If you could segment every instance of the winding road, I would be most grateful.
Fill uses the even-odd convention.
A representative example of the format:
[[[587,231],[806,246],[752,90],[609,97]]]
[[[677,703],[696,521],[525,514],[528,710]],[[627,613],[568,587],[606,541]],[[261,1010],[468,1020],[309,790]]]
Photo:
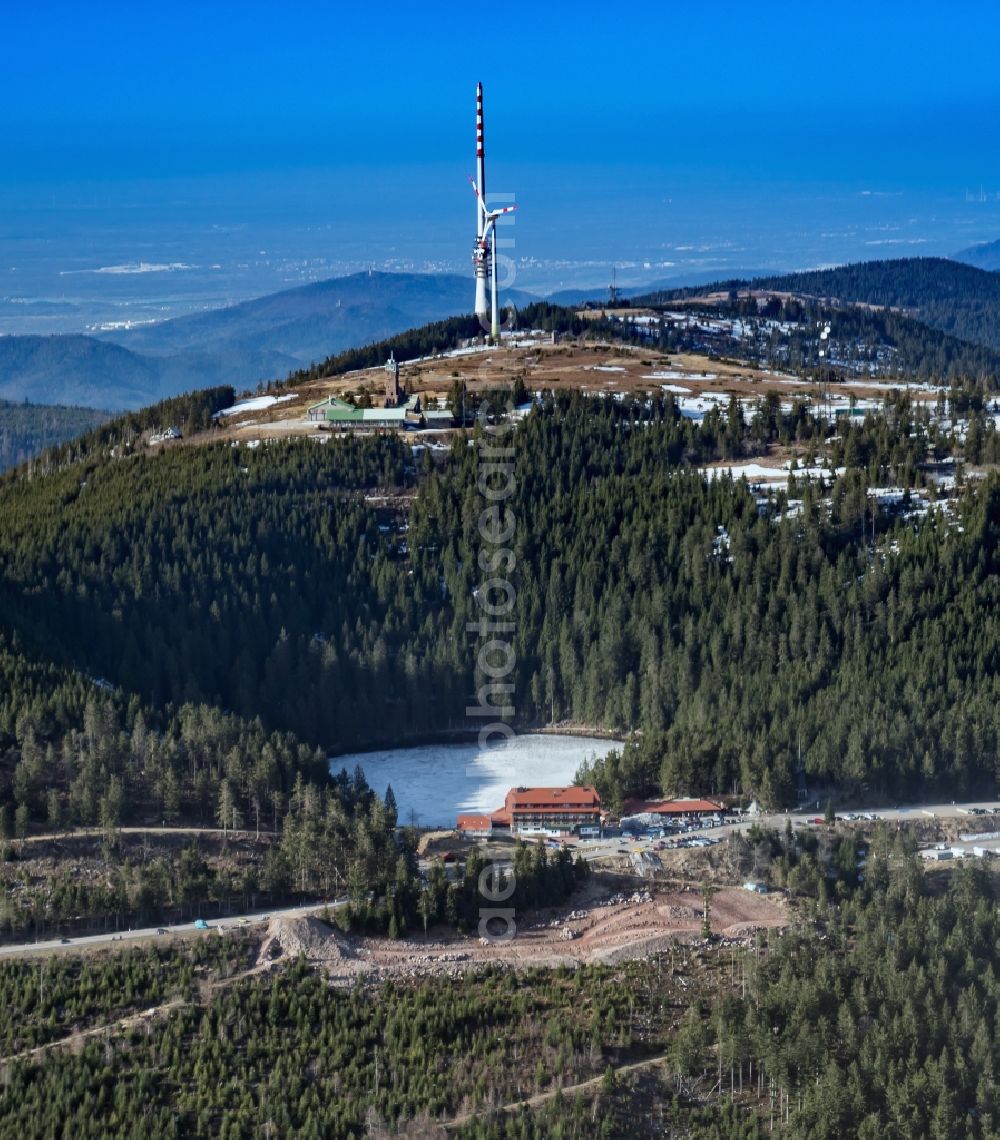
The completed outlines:
[[[200,927],[196,921],[165,926],[130,929],[72,938],[61,938],[0,946],[0,958],[41,956],[114,946],[124,948],[148,941],[166,941],[175,936],[206,936],[223,931],[251,926],[277,917],[296,918],[314,915],[346,905],[347,898],[274,909],[210,920]]]

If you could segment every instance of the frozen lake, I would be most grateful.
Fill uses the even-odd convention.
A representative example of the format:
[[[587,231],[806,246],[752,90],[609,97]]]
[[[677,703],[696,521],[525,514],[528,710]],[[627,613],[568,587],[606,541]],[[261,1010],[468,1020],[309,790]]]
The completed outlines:
[[[344,767],[350,772],[360,763],[371,786],[383,796],[390,783],[397,801],[400,823],[428,827],[453,827],[459,812],[492,811],[500,807],[509,788],[522,784],[545,786],[569,785],[582,761],[603,756],[621,743],[604,739],[558,735],[524,735],[484,752],[474,743],[444,744],[344,755],[330,760],[334,773]]]

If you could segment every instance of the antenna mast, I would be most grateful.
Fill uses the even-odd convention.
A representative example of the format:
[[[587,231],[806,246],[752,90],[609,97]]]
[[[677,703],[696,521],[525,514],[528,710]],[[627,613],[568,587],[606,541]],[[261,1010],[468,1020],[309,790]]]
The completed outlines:
[[[477,227],[473,258],[475,279],[475,313],[484,329],[490,316],[490,311],[487,296],[487,281],[489,273],[489,252],[488,237],[486,233],[485,200],[485,166],[483,90],[481,81],[477,86],[477,182],[476,219]]]

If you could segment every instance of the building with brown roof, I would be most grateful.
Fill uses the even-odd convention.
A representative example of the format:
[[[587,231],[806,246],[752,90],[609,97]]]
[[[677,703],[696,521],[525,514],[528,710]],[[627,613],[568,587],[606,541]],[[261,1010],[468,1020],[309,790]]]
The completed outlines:
[[[701,798],[683,798],[661,801],[628,800],[623,806],[622,817],[637,815],[655,815],[674,818],[699,818],[703,816],[721,814],[725,811],[724,805],[712,800]]]
[[[505,800],[504,811],[510,818],[512,831],[541,830],[568,831],[578,825],[598,825],[601,817],[600,797],[594,787],[573,787],[542,787],[534,788],[520,787],[509,790]]]
[[[594,787],[516,787],[508,792],[503,807],[489,814],[468,813],[458,816],[456,830],[470,836],[486,837],[499,831],[522,832],[539,831],[543,832],[568,833],[578,826],[596,826],[600,824],[601,814],[600,797]]]
[[[482,838],[489,837],[493,830],[493,818],[488,814],[478,814],[471,813],[458,815],[456,830],[466,836],[472,838]]]

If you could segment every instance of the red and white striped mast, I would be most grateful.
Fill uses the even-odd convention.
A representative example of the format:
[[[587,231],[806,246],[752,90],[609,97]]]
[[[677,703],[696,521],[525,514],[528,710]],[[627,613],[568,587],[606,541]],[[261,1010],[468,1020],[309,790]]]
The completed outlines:
[[[485,202],[485,176],[483,90],[481,81],[477,86],[477,191],[476,199],[477,234],[473,257],[476,289],[475,300],[475,313],[485,329],[490,316],[490,310],[487,295],[487,281],[489,273],[490,248],[486,231]]]
[[[485,172],[482,83],[477,88],[477,179],[471,181],[477,200],[477,235],[474,253],[474,263],[476,282],[476,299],[475,312],[483,329],[489,328],[491,341],[495,344],[500,344],[500,335],[498,305],[497,262],[495,246],[497,221],[517,208],[513,205],[492,210],[486,206],[485,189]],[[486,283],[488,275],[491,280],[489,304],[487,300]]]

